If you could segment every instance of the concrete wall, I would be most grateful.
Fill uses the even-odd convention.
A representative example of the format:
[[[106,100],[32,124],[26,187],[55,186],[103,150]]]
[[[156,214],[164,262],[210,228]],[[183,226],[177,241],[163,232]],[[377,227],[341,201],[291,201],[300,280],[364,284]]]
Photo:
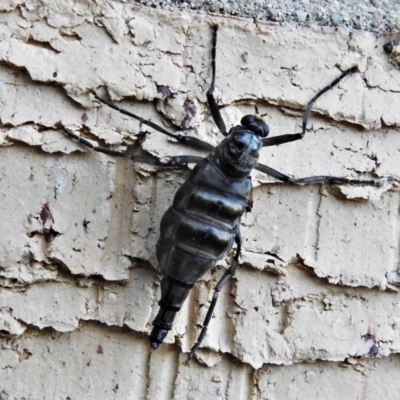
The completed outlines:
[[[195,340],[216,284],[227,265],[225,260],[195,286],[165,343],[152,353],[147,339],[158,305],[160,276],[156,270],[155,247],[160,219],[188,171],[167,170],[95,153],[70,140],[56,126],[60,122],[87,138],[118,150],[143,151],[165,160],[172,155],[197,153],[98,103],[87,92],[91,88],[137,114],[173,131],[184,125],[185,132],[215,144],[222,140],[207,110],[205,94],[210,82],[211,23],[219,23],[217,58],[217,95],[227,126],[236,125],[244,114],[253,113],[255,103],[266,116],[273,135],[298,132],[306,102],[321,88],[355,63],[360,68],[317,102],[306,137],[302,141],[262,150],[261,162],[295,177],[326,174],[354,177],[400,177],[400,74],[381,47],[389,38],[339,30],[287,27],[219,16],[163,12],[121,3],[65,1],[9,1],[0,4],[0,188],[0,399],[290,399],[361,400],[394,399],[398,397],[400,357],[399,232],[399,195],[394,182],[379,188],[318,185],[295,186],[279,183],[258,172],[253,173],[255,207],[242,220],[244,247],[240,270],[223,290],[203,346],[189,368],[181,364]]]

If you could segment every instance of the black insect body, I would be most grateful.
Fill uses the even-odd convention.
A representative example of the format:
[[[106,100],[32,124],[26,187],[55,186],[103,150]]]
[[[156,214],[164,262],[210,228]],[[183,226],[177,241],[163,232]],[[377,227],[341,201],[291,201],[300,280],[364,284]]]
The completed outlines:
[[[282,144],[303,138],[312,106],[319,97],[334,86],[349,73],[356,72],[356,67],[344,72],[330,84],[317,93],[307,106],[300,133],[282,135],[268,138],[269,128],[260,115],[248,115],[242,118],[241,125],[231,128],[228,133],[213,95],[215,84],[215,64],[217,33],[217,27],[214,28],[212,55],[212,82],[207,94],[210,111],[214,121],[225,138],[218,146],[214,147],[196,138],[172,133],[157,125],[100,98],[92,91],[96,99],[122,113],[136,119],[183,144],[212,151],[206,158],[191,156],[174,156],[166,164],[150,157],[135,155],[130,155],[104,148],[99,148],[60,125],[67,134],[81,143],[97,151],[116,156],[126,157],[138,162],[167,167],[186,166],[189,162],[197,165],[176,194],[172,205],[163,216],[160,228],[160,238],[157,244],[157,255],[162,276],[160,308],[154,321],[150,339],[151,347],[157,348],[172,327],[176,314],[181,308],[193,285],[222,258],[227,254],[235,242],[237,247],[231,267],[226,271],[216,286],[211,304],[207,313],[201,332],[188,357],[188,363],[205,336],[220,290],[233,275],[238,263],[241,247],[240,222],[243,212],[252,204],[250,172],[255,168],[281,181],[297,184],[324,182],[338,184],[349,184],[381,186],[394,178],[383,178],[372,180],[362,180],[328,176],[313,176],[300,179],[294,179],[258,162],[259,153],[262,147]]]
[[[239,126],[233,129],[229,137],[219,144],[208,157],[199,161],[189,177],[176,193],[173,204],[163,216],[160,229],[160,238],[157,245],[157,255],[162,274],[160,310],[153,323],[154,327],[150,336],[152,348],[157,348],[171,328],[176,313],[181,307],[191,288],[197,280],[214,266],[217,260],[221,259],[232,247],[235,240],[240,247],[240,219],[247,206],[252,187],[249,175],[252,169],[257,163],[260,150],[262,146],[261,138],[256,134],[243,127]]]

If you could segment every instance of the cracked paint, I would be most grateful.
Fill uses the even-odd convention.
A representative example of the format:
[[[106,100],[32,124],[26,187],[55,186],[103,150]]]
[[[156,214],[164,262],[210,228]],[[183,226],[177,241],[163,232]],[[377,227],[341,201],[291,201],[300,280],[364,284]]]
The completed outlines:
[[[148,336],[160,296],[155,250],[160,220],[189,171],[163,170],[90,151],[68,138],[58,128],[60,122],[96,145],[134,153],[150,154],[164,161],[178,154],[200,154],[196,150],[187,149],[129,117],[105,107],[92,97],[90,90],[128,110],[171,131],[179,130],[215,145],[222,139],[206,107],[206,92],[210,83],[211,24],[218,23],[216,96],[227,127],[238,123],[243,115],[254,113],[254,105],[265,115],[273,135],[298,132],[306,102],[347,68],[357,65],[359,69],[316,102],[304,140],[263,150],[260,161],[291,176],[330,175],[358,178],[399,177],[400,71],[392,65],[382,47],[386,39],[363,33],[259,24],[244,20],[184,13],[174,14],[111,1],[67,1],[59,3],[32,0],[22,3],[11,1],[0,5],[0,205],[2,228],[0,235],[0,379],[3,383],[0,398],[119,398],[168,399],[189,398],[281,399],[317,397],[327,399],[347,398],[376,399],[378,382],[385,382],[386,398],[395,398],[399,389],[395,376],[400,348],[399,249],[399,197],[396,183],[388,182],[380,188],[316,185],[288,186],[254,171],[254,208],[242,218],[243,252],[235,278],[223,288],[203,347],[189,369],[180,365],[198,334],[215,286],[230,260],[223,260],[195,286],[177,319],[172,332],[157,352],[149,351]],[[65,376],[80,380],[80,385],[65,385]]]

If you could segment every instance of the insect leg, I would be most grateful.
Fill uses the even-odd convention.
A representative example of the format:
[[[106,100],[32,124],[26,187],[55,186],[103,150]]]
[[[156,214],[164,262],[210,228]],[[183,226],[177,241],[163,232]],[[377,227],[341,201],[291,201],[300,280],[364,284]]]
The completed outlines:
[[[207,98],[211,114],[215,123],[220,131],[224,136],[228,135],[225,124],[220,113],[219,108],[215,100],[213,95],[215,87],[216,63],[216,52],[217,36],[218,26],[216,25],[213,30],[212,60],[211,64],[212,68],[212,78],[210,87],[207,92]]]
[[[235,240],[237,247],[233,261],[230,267],[219,280],[214,290],[212,301],[209,308],[203,323],[202,329],[196,343],[192,347],[190,352],[187,358],[183,364],[188,366],[195,352],[198,348],[203,340],[207,332],[208,326],[212,317],[220,292],[222,288],[233,276],[238,264],[241,248],[242,241],[241,236],[238,230]]]
[[[326,92],[331,89],[340,82],[343,78],[349,74],[357,71],[357,67],[353,67],[343,72],[338,78],[337,78],[328,85],[322,89],[310,100],[308,104],[303,118],[302,125],[302,131],[301,133],[281,135],[273,137],[267,138],[262,139],[263,147],[277,145],[290,142],[301,139],[303,138],[306,132],[307,125],[312,108],[316,100]]]
[[[196,148],[206,150],[211,150],[215,147],[204,141],[192,136],[187,136],[179,134],[175,134],[168,131],[162,127],[133,113],[123,109],[114,104],[103,99],[93,90],[91,90],[91,94],[100,102],[117,111],[123,114],[135,119],[161,133],[175,139],[180,143]]]
[[[337,177],[326,175],[317,176],[313,176],[297,179],[292,178],[274,169],[262,164],[257,164],[256,169],[262,172],[267,174],[272,177],[284,182],[295,184],[304,184],[327,183],[341,185],[345,184],[381,187],[385,184],[389,182],[395,181],[399,181],[398,179],[391,177],[385,177],[374,179],[366,180],[343,178],[345,177]]]
[[[155,158],[149,156],[133,155],[105,148],[99,147],[94,145],[89,141],[85,139],[80,137],[66,128],[61,124],[59,126],[67,135],[95,151],[106,154],[114,156],[128,158],[135,162],[144,163],[157,166],[170,167],[177,167],[184,166],[190,163],[198,163],[203,157],[191,156],[184,156],[186,155],[172,157],[168,162],[162,162]]]

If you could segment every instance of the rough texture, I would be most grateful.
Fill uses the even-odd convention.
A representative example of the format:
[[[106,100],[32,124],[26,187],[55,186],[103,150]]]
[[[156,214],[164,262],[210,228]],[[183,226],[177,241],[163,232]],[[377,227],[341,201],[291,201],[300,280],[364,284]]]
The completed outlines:
[[[308,399],[313,398],[370,400],[396,398],[400,388],[396,374],[400,364],[399,225],[399,195],[395,184],[389,183],[380,188],[332,187],[324,185],[292,186],[280,183],[259,172],[254,172],[254,209],[241,221],[244,246],[240,269],[223,290],[203,347],[189,369],[181,364],[197,335],[217,281],[228,264],[226,260],[202,279],[192,291],[164,345],[151,353],[147,336],[157,309],[160,282],[155,255],[159,221],[188,171],[164,170],[87,150],[56,129],[59,122],[100,145],[123,151],[146,153],[164,160],[175,154],[199,154],[92,100],[89,89],[172,131],[179,130],[215,144],[222,139],[207,110],[205,93],[210,83],[211,24],[219,23],[217,54],[217,97],[227,126],[237,124],[243,114],[254,113],[255,103],[268,120],[272,135],[298,132],[306,102],[321,88],[355,63],[361,71],[350,76],[317,102],[304,140],[263,150],[261,162],[295,177],[327,174],[362,178],[392,176],[399,179],[400,71],[382,48],[387,39],[364,33],[271,25],[245,20],[195,14],[176,14],[132,5],[102,1],[90,2],[10,2],[0,4],[0,219],[3,225],[0,234],[0,399],[109,399]]]
[[[271,21],[283,24],[289,24],[340,27],[347,27],[351,29],[375,32],[389,32],[398,30],[400,26],[400,6],[397,1],[383,0],[356,1],[352,0],[256,0],[251,1],[243,0],[182,0],[178,1],[172,0],[118,0],[122,2],[138,3],[154,8],[168,9],[172,11],[177,9],[187,11],[198,10],[230,16],[235,16],[254,19],[259,22]]]

